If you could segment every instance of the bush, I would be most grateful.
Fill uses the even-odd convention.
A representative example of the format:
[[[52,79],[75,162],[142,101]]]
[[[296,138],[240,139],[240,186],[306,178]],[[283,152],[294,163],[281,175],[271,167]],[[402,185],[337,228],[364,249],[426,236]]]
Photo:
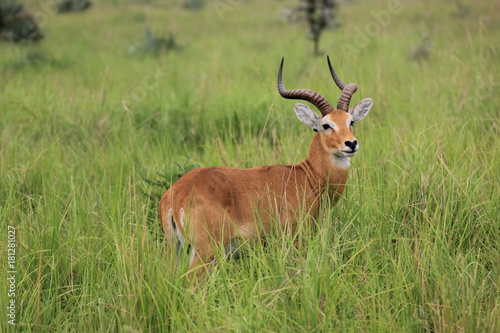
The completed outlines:
[[[1,39],[17,43],[23,41],[38,41],[42,39],[43,35],[34,18],[33,15],[25,11],[22,4],[17,3],[13,0],[11,1],[2,1],[0,4],[0,37]]]
[[[184,9],[193,10],[198,10],[202,9],[205,5],[205,4],[204,0],[187,0],[182,5]]]
[[[175,36],[170,32],[167,38],[160,36],[154,35],[150,28],[147,28],[143,36],[141,43],[131,45],[130,49],[131,53],[149,53],[157,55],[163,51],[168,51],[180,48],[178,47]]]
[[[57,8],[58,12],[61,13],[72,12],[76,12],[83,11],[91,7],[92,3],[90,0],[62,0],[64,1],[59,2]]]

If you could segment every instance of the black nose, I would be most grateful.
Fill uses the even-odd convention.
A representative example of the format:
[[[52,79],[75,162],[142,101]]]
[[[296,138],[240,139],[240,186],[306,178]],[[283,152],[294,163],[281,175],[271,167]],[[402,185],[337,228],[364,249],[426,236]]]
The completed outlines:
[[[357,140],[349,141],[351,140],[347,140],[344,142],[345,146],[346,146],[354,150],[356,148],[357,144]]]

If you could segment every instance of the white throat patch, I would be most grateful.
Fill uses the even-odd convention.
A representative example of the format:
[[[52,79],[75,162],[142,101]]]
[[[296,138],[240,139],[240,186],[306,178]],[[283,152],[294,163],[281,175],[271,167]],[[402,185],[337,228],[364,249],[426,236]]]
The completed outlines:
[[[350,166],[350,157],[346,157],[342,156],[342,157],[335,155],[331,155],[331,162],[339,167],[343,169],[348,169]]]

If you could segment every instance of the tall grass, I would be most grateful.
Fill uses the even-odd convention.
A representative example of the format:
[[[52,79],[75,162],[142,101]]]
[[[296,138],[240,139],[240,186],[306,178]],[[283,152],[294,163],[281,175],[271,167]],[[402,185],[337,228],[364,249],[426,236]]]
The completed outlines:
[[[16,327],[6,324],[7,283],[0,283],[1,331],[128,332],[171,331],[352,331],[495,332],[499,330],[500,152],[499,38],[498,5],[489,1],[463,1],[470,9],[465,17],[456,18],[453,3],[410,2],[354,57],[346,57],[338,47],[354,40],[358,28],[373,20],[372,13],[388,8],[384,1],[360,1],[342,8],[343,27],[327,32],[321,43],[344,80],[360,85],[354,100],[371,96],[376,103],[369,116],[354,129],[362,147],[353,164],[347,190],[335,207],[325,202],[315,228],[300,230],[297,243],[278,231],[262,243],[246,246],[247,256],[239,260],[224,259],[218,252],[218,262],[204,280],[192,287],[167,254],[157,215],[158,197],[169,183],[194,166],[225,165],[235,167],[296,163],[306,156],[313,133],[294,118],[292,102],[281,99],[275,91],[276,70],[282,55],[286,57],[285,81],[288,88],[302,87],[321,91],[334,102],[339,94],[329,77],[324,57],[314,57],[304,28],[281,21],[279,15],[283,3],[258,0],[240,3],[220,19],[209,2],[201,11],[183,11],[181,2],[135,1],[100,3],[81,15],[53,16],[44,25],[48,37],[39,45],[1,46],[0,61],[0,209],[2,253],[6,254],[7,226],[15,226],[17,232]],[[159,55],[129,54],[129,47],[140,39],[146,27],[165,35],[172,31],[181,48]],[[427,33],[433,46],[427,60],[412,61],[408,53]],[[7,260],[2,258],[0,280],[7,281]],[[36,12],[36,2],[26,2]]]

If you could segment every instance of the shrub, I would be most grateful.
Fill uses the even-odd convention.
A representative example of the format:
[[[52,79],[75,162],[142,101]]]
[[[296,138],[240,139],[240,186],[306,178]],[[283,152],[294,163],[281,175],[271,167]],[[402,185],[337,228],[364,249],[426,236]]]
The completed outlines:
[[[38,41],[42,39],[43,35],[35,20],[33,15],[24,10],[23,5],[18,3],[14,0],[9,1],[4,1],[0,2],[0,39],[17,43],[23,41]]]
[[[58,3],[57,8],[58,12],[61,13],[72,12],[76,12],[83,11],[91,7],[92,3],[90,0],[63,0]]]

